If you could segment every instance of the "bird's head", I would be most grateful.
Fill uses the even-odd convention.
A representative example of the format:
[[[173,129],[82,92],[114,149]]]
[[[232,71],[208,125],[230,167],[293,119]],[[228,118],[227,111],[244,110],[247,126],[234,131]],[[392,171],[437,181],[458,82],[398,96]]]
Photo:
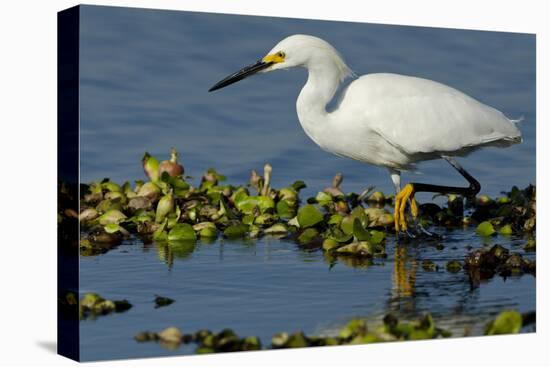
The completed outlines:
[[[214,85],[209,91],[220,89],[257,73],[263,73],[275,70],[296,67],[301,67],[312,68],[322,66],[329,66],[338,73],[338,77],[342,80],[351,74],[351,70],[347,66],[337,51],[327,42],[317,37],[299,34],[287,37],[274,46],[267,54],[255,63],[245,67],[237,72],[230,75]]]

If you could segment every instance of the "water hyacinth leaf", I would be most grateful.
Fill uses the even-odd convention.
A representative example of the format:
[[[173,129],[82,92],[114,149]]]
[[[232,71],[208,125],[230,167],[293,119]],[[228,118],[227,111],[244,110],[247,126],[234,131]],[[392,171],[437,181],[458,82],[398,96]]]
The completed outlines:
[[[365,335],[367,332],[367,325],[365,321],[361,319],[352,319],[345,327],[340,330],[339,337],[346,339],[360,335]]]
[[[297,220],[301,228],[306,228],[311,227],[323,221],[323,215],[315,206],[311,205],[306,205],[298,210]]]
[[[315,198],[316,198],[317,202],[322,205],[328,205],[332,203],[333,201],[333,196],[325,192],[318,192],[318,193]]]
[[[161,198],[158,203],[157,205],[155,221],[158,223],[162,222],[166,216],[174,210],[174,206],[175,204],[173,196],[171,193],[169,193]]]
[[[304,181],[300,180],[296,180],[291,186],[296,192],[298,192],[302,189],[307,187]]]
[[[306,347],[308,346],[308,342],[306,337],[304,333],[302,332],[297,332],[291,335],[290,335],[288,340],[286,344],[286,347],[291,348],[299,348]]]
[[[476,229],[476,233],[481,236],[485,236],[485,237],[493,235],[495,232],[495,230],[491,222],[487,221],[484,221],[478,225]]]
[[[249,225],[254,223],[255,217],[253,214],[247,214],[242,217],[242,223],[245,224]]]
[[[261,212],[264,213],[266,210],[275,208],[275,204],[272,198],[271,197],[263,196],[259,196],[258,198],[257,196],[258,206],[259,207]]]
[[[177,204],[175,207],[175,212],[169,214],[168,217],[167,228],[170,229],[174,227],[178,222],[181,216],[181,210],[179,206]]]
[[[96,219],[99,215],[98,211],[96,209],[92,208],[86,208],[88,209],[84,209],[79,215],[79,221],[84,222],[90,221]]]
[[[245,236],[249,229],[249,226],[241,223],[239,224],[235,224],[230,226],[225,229],[223,233],[226,238],[232,239],[241,238]]]
[[[374,244],[378,244],[382,243],[385,239],[386,237],[386,233],[381,231],[373,230],[371,230],[370,233],[370,242]]]
[[[459,261],[455,260],[453,260],[446,263],[446,270],[449,272],[454,273],[458,273],[461,269],[462,271],[462,265]]]
[[[487,326],[485,331],[486,335],[514,334],[518,333],[522,326],[522,317],[520,313],[516,311],[503,311],[491,322]]]
[[[354,218],[353,227],[353,234],[358,241],[369,241],[371,240],[371,236],[369,232],[363,227],[359,219],[358,217]]]
[[[337,253],[358,256],[373,257],[372,247],[365,240],[360,242],[354,242],[350,244],[342,246],[336,250]]]
[[[159,179],[159,161],[148,153],[146,152],[143,157],[142,161],[144,172],[149,179],[153,182],[158,181]]]
[[[343,216],[339,214],[332,214],[327,223],[330,225],[339,225],[343,219]]]
[[[168,327],[162,331],[157,334],[159,338],[163,341],[171,343],[178,343],[182,342],[183,334],[178,328],[174,327]]]
[[[148,182],[142,185],[137,193],[138,196],[142,196],[146,197],[153,202],[157,201],[161,193],[161,190],[159,186],[152,182]]]
[[[284,234],[288,232],[288,229],[285,224],[281,223],[277,223],[264,230],[264,233],[267,234]]]
[[[101,184],[102,189],[106,190],[110,192],[122,192],[122,190],[120,186],[116,183],[114,182],[108,181]]]
[[[536,241],[532,238],[527,241],[527,243],[523,246],[524,251],[529,252],[536,251]]]
[[[513,232],[512,228],[510,224],[504,225],[506,226],[501,227],[499,233],[503,235],[512,235],[513,233]]]
[[[99,222],[101,225],[105,225],[114,223],[117,224],[123,221],[128,217],[120,211],[116,209],[112,209],[110,210],[109,210],[101,216],[99,218]]]
[[[134,223],[142,223],[149,222],[154,220],[155,216],[153,212],[141,209],[136,212],[128,221]]]
[[[319,233],[315,228],[306,228],[298,237],[297,239],[300,244],[304,245],[308,244],[312,242],[318,237]]]
[[[111,223],[104,226],[105,233],[106,232],[111,234],[114,233],[119,232],[128,233],[127,231],[118,224],[114,223]]]
[[[153,236],[152,237],[154,241],[160,242],[164,242],[168,240],[168,236],[166,232],[165,233],[165,229],[167,225],[167,219],[165,219],[163,223],[161,223],[159,227],[153,232]]]
[[[186,223],[177,223],[168,233],[168,241],[177,241],[181,240],[196,241],[196,234],[193,228],[190,224]]]
[[[244,188],[241,187],[234,192],[232,196],[232,199],[235,204],[237,204],[243,200],[247,199],[249,196],[249,195],[248,191]]]
[[[199,231],[199,236],[202,238],[213,238],[217,237],[217,230],[214,226],[214,228],[210,227],[205,227]]]
[[[275,220],[275,219],[274,215],[267,213],[265,213],[260,215],[255,218],[254,223],[260,225],[268,225],[272,224]]]
[[[331,251],[341,246],[342,246],[339,242],[334,239],[330,238],[328,238],[323,241],[322,247],[324,251]]]
[[[354,222],[356,218],[352,215],[348,215],[341,220],[340,225],[342,232],[348,235],[353,235],[353,228]]]
[[[230,219],[237,219],[237,216],[230,207],[229,204],[224,196],[220,196],[219,201],[220,205],[220,209],[218,213],[221,216],[225,215]]]
[[[269,197],[263,196],[250,196],[240,201],[236,204],[238,209],[242,212],[246,214],[251,214],[256,206],[261,210],[259,211],[263,213],[269,209],[275,208],[275,204],[273,200]]]
[[[282,200],[277,203],[276,208],[277,213],[280,217],[285,219],[289,219],[295,216],[295,210],[288,204],[287,200]]]

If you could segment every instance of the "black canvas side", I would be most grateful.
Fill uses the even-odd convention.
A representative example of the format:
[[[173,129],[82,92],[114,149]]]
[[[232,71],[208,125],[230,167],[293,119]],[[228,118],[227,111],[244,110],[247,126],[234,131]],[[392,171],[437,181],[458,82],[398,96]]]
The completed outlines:
[[[79,348],[79,312],[78,301],[79,279],[79,224],[77,214],[79,210],[79,24],[80,10],[78,6],[58,12],[57,47],[58,62],[57,67],[58,96],[57,156],[58,178],[58,253],[57,275],[58,283],[57,346],[58,354],[78,361],[80,357]]]

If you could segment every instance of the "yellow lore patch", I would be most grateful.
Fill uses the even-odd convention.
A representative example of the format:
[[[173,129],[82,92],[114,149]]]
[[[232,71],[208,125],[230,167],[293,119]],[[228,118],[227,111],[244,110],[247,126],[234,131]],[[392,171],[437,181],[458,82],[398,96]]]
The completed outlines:
[[[274,64],[283,62],[285,60],[285,56],[284,52],[276,52],[278,53],[270,54],[266,55],[262,60],[264,62],[269,63],[269,62]]]

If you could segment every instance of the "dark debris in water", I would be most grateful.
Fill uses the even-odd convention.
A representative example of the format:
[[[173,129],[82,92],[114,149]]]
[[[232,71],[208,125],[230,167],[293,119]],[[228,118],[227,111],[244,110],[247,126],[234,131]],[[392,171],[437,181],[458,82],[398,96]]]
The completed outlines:
[[[308,335],[302,331],[288,332],[279,332],[272,336],[270,345],[264,346],[259,338],[255,336],[240,337],[233,329],[225,329],[217,333],[204,329],[192,333],[186,334],[176,327],[169,327],[159,332],[144,331],[137,334],[134,338],[138,343],[149,342],[157,342],[166,348],[173,350],[184,344],[196,344],[196,354],[273,349],[300,348],[318,346],[367,344],[371,343],[444,338],[453,336],[451,332],[436,325],[432,317],[429,313],[415,320],[409,321],[401,321],[395,315],[390,313],[384,317],[380,326],[370,328],[364,318],[356,318],[351,320],[335,334],[323,336]],[[508,334],[518,333],[524,327],[535,323],[536,319],[535,311],[522,314],[514,310],[505,310],[485,324],[485,335]]]
[[[496,275],[506,277],[527,274],[536,275],[536,261],[527,259],[519,253],[511,251],[498,244],[488,248],[484,247],[473,251],[468,254],[465,259],[464,268],[468,274],[471,283],[473,287],[479,286],[480,282],[491,278]]]
[[[315,346],[363,344],[378,342],[384,342],[402,340],[434,339],[440,337],[450,337],[451,333],[443,329],[436,327],[430,313],[418,319],[410,322],[400,322],[395,316],[390,314],[383,319],[383,325],[371,330],[363,319],[353,319],[339,331],[337,335],[329,336],[308,336],[302,331],[297,331],[293,333],[283,332],[273,335],[269,349],[297,348]],[[205,353],[242,351],[258,350],[262,349],[262,344],[259,338],[255,336],[240,337],[231,329],[225,329],[217,333],[205,329],[189,334],[185,334],[175,327],[169,327],[160,332],[143,331],[133,337],[138,342],[154,341],[169,349],[174,349],[183,344],[197,344],[196,353],[200,354]]]
[[[167,306],[175,302],[174,300],[170,298],[157,295],[156,295],[154,300],[155,304],[155,308],[158,308]]]
[[[126,300],[111,300],[105,299],[95,293],[87,293],[81,298],[79,303],[80,309],[80,318],[85,319],[89,318],[94,319],[99,316],[114,313],[118,313],[127,311],[133,306]]]

